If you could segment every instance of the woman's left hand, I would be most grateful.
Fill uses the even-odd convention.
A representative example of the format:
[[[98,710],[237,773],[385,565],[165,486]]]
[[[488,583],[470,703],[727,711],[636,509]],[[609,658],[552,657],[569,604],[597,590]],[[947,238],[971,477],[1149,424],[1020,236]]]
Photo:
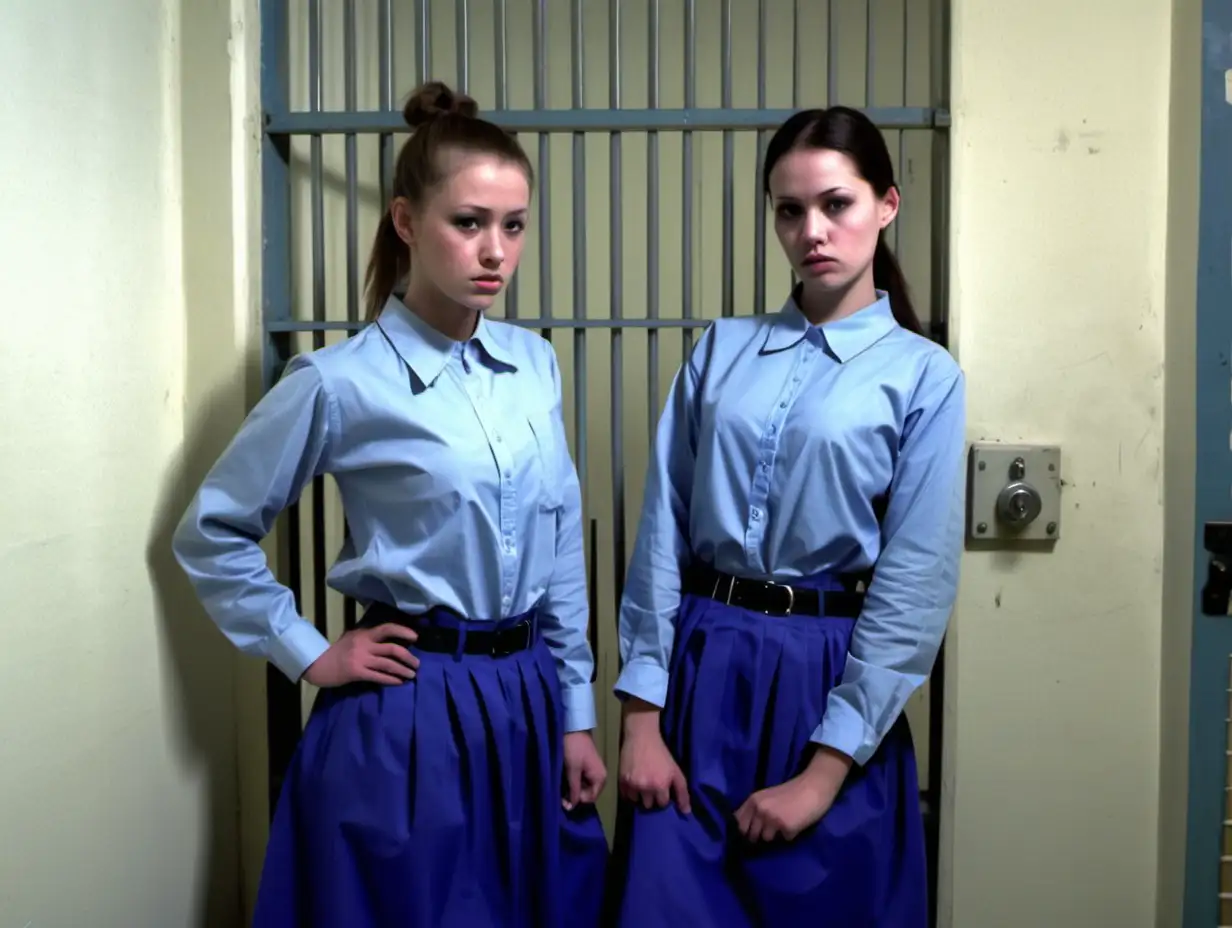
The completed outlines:
[[[564,808],[571,811],[579,803],[595,803],[603,788],[607,777],[606,768],[588,731],[570,732],[564,736],[564,769],[568,794],[562,798]]]
[[[844,781],[851,764],[851,758],[821,747],[804,771],[785,783],[754,792],[734,814],[737,826],[746,839],[753,842],[774,840],[780,837],[788,841],[794,840],[800,833],[821,819],[830,809]]]

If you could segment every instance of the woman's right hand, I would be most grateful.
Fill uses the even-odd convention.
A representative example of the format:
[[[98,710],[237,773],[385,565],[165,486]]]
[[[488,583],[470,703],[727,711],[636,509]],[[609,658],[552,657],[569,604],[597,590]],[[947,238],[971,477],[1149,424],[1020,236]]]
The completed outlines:
[[[411,629],[396,623],[388,623],[372,628],[353,629],[346,632],[307,668],[303,678],[316,687],[324,688],[341,686],[353,682],[370,682],[382,684],[398,684],[413,678],[420,660],[405,646],[389,639],[400,639],[408,644],[417,640],[417,634]]]
[[[627,704],[625,708],[624,727],[624,741],[620,753],[619,776],[619,792],[627,800],[640,803],[646,809],[667,807],[673,796],[681,813],[689,814],[691,810],[687,781],[681,769],[672,756],[662,737],[659,726],[659,709],[648,704]]]

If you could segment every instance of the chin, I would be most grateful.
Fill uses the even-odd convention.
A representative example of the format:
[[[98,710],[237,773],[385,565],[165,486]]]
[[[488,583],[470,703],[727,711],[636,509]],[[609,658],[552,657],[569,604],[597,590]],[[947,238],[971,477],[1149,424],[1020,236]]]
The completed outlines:
[[[485,313],[491,308],[496,299],[499,294],[494,295],[474,294],[465,294],[457,300],[458,304],[466,310]]]

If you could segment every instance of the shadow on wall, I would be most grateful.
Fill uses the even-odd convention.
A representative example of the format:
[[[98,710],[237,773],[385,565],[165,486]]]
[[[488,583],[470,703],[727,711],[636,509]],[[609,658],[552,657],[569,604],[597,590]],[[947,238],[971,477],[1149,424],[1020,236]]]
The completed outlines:
[[[239,852],[240,814],[237,739],[237,669],[241,657],[208,618],[170,549],[175,527],[209,467],[235,429],[235,411],[244,407],[244,380],[238,375],[231,386],[220,388],[201,408],[206,412],[190,424],[181,457],[171,467],[160,494],[158,514],[147,550],[147,563],[158,601],[164,652],[174,676],[167,687],[178,712],[176,749],[187,769],[202,770],[205,812],[198,856],[200,868],[193,877],[193,897],[196,901],[196,928],[238,928],[245,923]]]
[[[214,437],[221,423],[202,422],[185,441],[183,453],[164,481],[157,517],[147,549],[147,562],[157,599],[166,665],[173,677],[166,682],[171,703],[177,711],[175,749],[185,768],[202,773],[203,830],[199,837],[198,872],[192,876],[197,928],[226,928],[244,925],[240,897],[239,813],[235,691],[236,653],[205,615],[171,551],[171,539],[177,523],[209,464],[201,465],[217,447]],[[233,427],[233,417],[220,415],[228,428]],[[235,398],[230,396],[220,409],[231,408]],[[233,391],[242,395],[241,383]]]

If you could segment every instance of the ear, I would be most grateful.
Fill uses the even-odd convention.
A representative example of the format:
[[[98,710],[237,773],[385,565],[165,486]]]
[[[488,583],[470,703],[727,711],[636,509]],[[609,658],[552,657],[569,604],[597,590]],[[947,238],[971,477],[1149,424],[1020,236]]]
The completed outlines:
[[[879,220],[881,229],[885,229],[897,216],[900,204],[900,195],[897,187],[890,187],[885,196],[880,200],[879,209]]]
[[[409,247],[414,247],[415,242],[414,215],[409,201],[404,197],[396,197],[391,204],[391,211],[394,227],[400,239]]]

